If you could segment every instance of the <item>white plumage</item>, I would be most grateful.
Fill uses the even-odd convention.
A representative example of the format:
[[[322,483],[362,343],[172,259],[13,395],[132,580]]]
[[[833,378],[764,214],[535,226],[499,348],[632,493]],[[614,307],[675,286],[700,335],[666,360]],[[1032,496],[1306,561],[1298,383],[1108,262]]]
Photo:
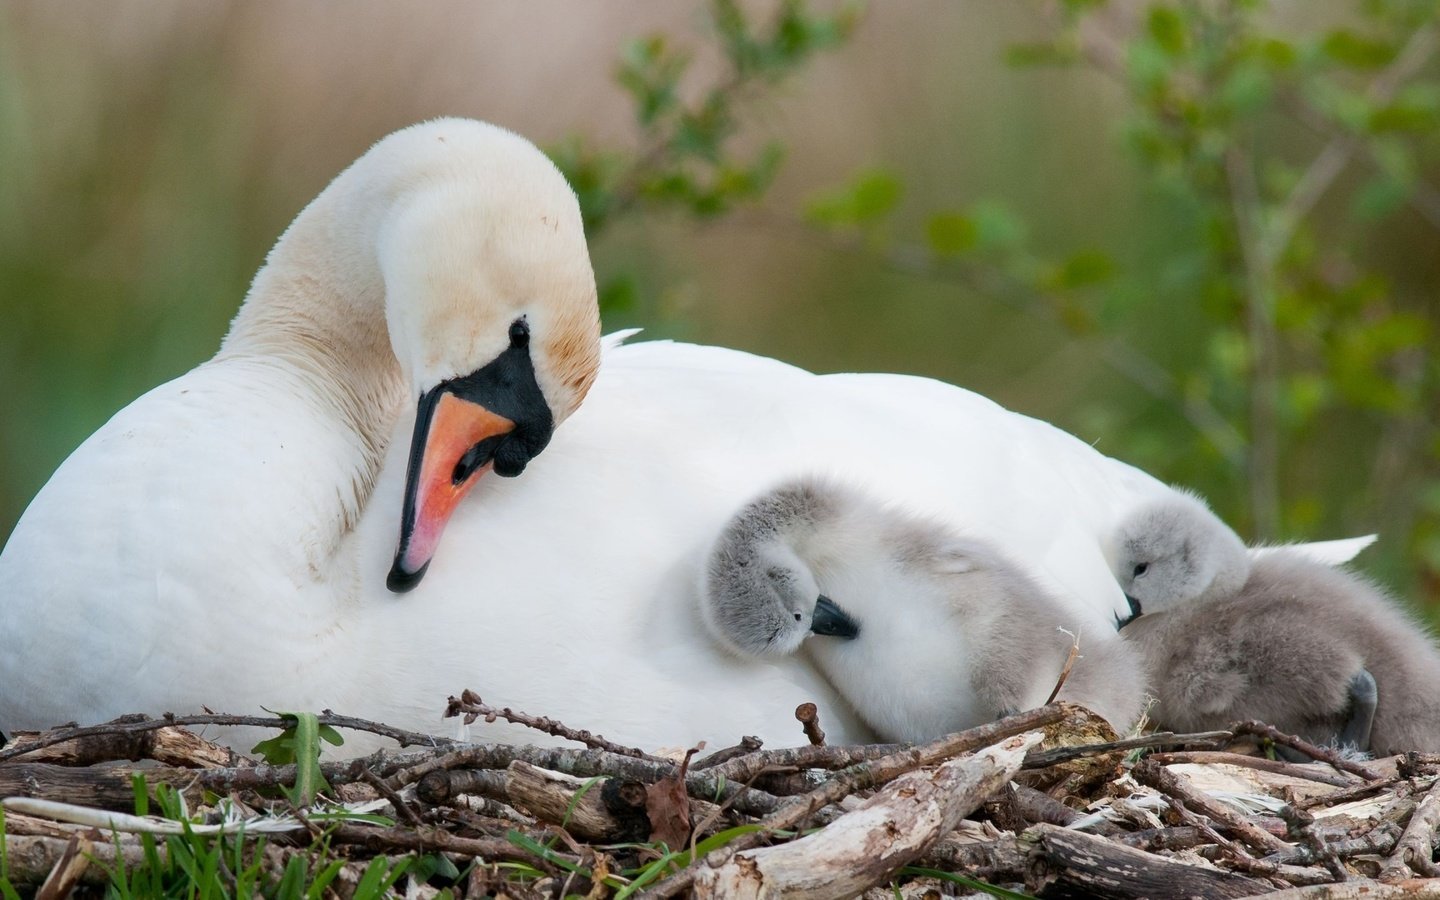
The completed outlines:
[[[711,646],[694,615],[694,573],[705,544],[744,499],[802,470],[860,474],[880,495],[986,536],[1097,628],[1127,609],[1100,548],[1123,512],[1169,488],[1060,431],[948,384],[897,375],[817,375],[741,352],[664,342],[610,348],[586,397],[599,349],[593,281],[573,195],[549,162],[522,139],[481,123],[444,119],[393,134],[340,176],[293,224],[267,260],[217,358],[135,400],[80,446],[34,499],[0,558],[0,729],[8,731],[138,712],[327,708],[437,732],[446,696],[468,686],[488,699],[651,747],[758,734],[776,744],[795,740],[794,705],[816,699],[836,742],[868,736],[835,705],[832,691],[800,663],[740,664]],[[455,511],[423,582],[408,595],[391,594],[384,581],[397,545],[417,397],[497,359],[516,316],[529,322],[535,378],[557,425],[551,445],[515,480],[486,475]],[[501,724],[477,729],[476,737],[538,737]]]

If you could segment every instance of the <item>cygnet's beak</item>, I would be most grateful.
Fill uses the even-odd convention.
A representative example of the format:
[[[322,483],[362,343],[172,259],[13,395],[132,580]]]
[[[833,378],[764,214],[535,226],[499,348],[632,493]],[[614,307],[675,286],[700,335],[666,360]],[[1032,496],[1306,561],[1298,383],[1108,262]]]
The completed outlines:
[[[1142,610],[1140,602],[1131,595],[1127,594],[1125,595],[1131,614],[1123,619],[1117,614],[1115,616],[1117,628],[1117,632],[1121,630],[1134,621],[1142,615]]]
[[[443,532],[456,507],[484,473],[493,470],[501,476],[516,476],[546,446],[553,431],[553,416],[537,384],[528,350],[528,329],[519,321],[511,327],[511,346],[495,360],[470,375],[443,382],[420,396],[408,464],[399,542],[386,587],[397,593],[411,590],[421,581],[439,544]]]
[[[830,599],[822,595],[818,599],[812,618],[811,632],[818,635],[834,636],[849,639],[857,637],[860,631],[859,624]]]

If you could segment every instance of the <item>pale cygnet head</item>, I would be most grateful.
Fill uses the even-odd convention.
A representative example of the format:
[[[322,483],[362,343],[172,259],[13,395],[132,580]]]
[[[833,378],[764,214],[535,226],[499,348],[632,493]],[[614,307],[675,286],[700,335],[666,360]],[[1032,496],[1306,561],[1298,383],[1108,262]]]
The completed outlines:
[[[494,125],[463,119],[440,119],[408,128],[384,138],[334,181],[298,219],[276,247],[254,293],[304,290],[307,283],[331,284],[333,315],[345,316],[347,307],[383,303],[387,339],[416,406],[398,546],[387,584],[398,592],[418,585],[454,509],[485,472],[515,476],[547,446],[555,427],[577,409],[597,375],[600,353],[598,303],[577,197],[553,163],[527,140]],[[379,343],[379,322],[354,313],[343,331],[368,348]],[[261,304],[241,312],[231,336],[247,331],[245,319],[267,315]],[[375,402],[361,395],[346,402]]]
[[[737,654],[749,656],[779,656],[794,653],[812,633],[853,639],[859,632],[859,625],[822,593],[812,569],[796,551],[796,543],[803,541],[814,524],[814,514],[823,497],[809,485],[797,485],[768,494],[743,508],[725,527],[706,560],[701,593],[701,616],[713,637]]]
[[[1241,539],[1195,495],[1179,492],[1172,496],[1146,504],[1127,516],[1116,531],[1114,573],[1131,604],[1133,615],[1163,612],[1189,600],[1229,598],[1243,586],[1250,570],[1249,555]]]

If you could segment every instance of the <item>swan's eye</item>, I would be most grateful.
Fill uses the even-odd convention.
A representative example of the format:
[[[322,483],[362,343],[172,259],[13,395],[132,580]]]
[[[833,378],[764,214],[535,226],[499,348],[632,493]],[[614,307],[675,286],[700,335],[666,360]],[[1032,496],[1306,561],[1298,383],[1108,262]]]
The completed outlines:
[[[1148,563],[1141,562],[1135,565],[1133,572],[1133,577],[1138,577],[1144,574],[1148,569]]]
[[[802,621],[802,615],[800,612],[796,612],[793,614],[796,622]]]
[[[509,332],[509,336],[512,347],[524,347],[528,345],[530,333],[527,321],[523,317],[514,321],[510,327]]]
[[[460,459],[456,464],[452,474],[452,485],[458,486],[470,478],[477,470],[490,461],[493,456],[494,452],[504,435],[496,435],[481,441],[472,446]]]

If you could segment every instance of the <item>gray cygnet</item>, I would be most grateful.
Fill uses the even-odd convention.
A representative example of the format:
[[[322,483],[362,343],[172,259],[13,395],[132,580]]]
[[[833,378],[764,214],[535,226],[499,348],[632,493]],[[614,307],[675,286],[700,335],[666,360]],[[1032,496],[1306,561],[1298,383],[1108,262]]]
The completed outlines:
[[[728,522],[708,555],[702,581],[702,617],[715,639],[739,655],[762,657],[805,652],[870,726],[888,740],[927,740],[1046,702],[1068,657],[1076,622],[1060,603],[987,542],[877,500],[854,488],[822,478],[803,478],[779,486],[746,505]],[[1058,696],[1094,709],[1123,731],[1137,718],[1143,699],[1143,668],[1128,643],[1108,629],[1080,634],[1081,654]]]

